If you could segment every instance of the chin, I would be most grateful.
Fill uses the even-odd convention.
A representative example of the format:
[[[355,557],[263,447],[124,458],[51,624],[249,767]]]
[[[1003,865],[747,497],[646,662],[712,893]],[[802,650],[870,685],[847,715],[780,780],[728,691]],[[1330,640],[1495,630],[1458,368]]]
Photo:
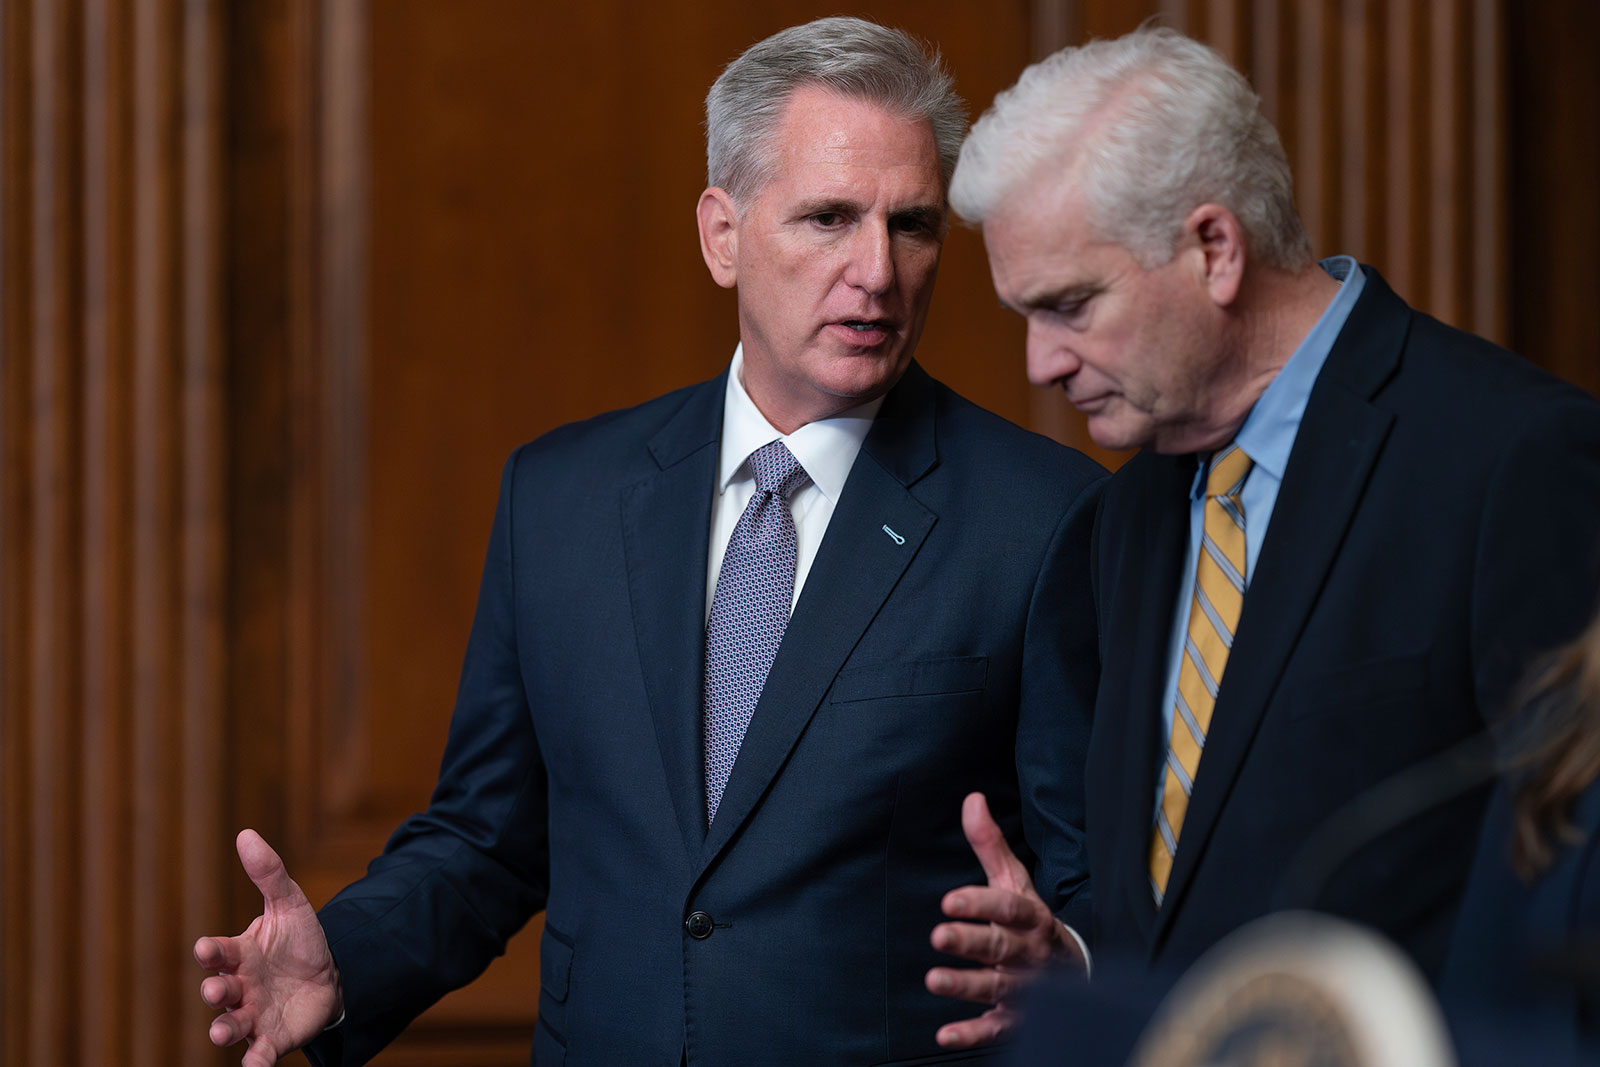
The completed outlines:
[[[826,391],[838,397],[852,399],[856,402],[863,402],[887,392],[900,378],[909,364],[909,360],[899,360],[892,357],[871,353],[861,356],[852,357],[835,366],[827,381],[820,383]]]
[[[1088,432],[1090,437],[1098,447],[1116,451],[1131,451],[1149,446],[1152,442],[1152,436],[1147,428],[1133,428],[1092,418],[1088,421]]]

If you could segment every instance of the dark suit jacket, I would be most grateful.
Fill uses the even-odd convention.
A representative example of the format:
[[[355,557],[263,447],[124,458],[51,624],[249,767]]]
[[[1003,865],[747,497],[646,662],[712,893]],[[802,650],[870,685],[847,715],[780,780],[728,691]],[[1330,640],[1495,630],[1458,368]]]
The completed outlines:
[[[1580,799],[1573,814],[1584,840],[1561,848],[1551,869],[1529,884],[1515,874],[1509,860],[1512,829],[1508,790],[1503,785],[1491,802],[1439,990],[1465,1066],[1534,1062],[1549,1067],[1600,1063],[1600,784],[1595,784]]]
[[[1281,875],[1314,830],[1367,790],[1485,727],[1532,654],[1572,637],[1594,608],[1600,545],[1600,404],[1501,349],[1409,309],[1370,267],[1367,282],[1311,393],[1239,623],[1161,911],[1148,888],[1146,861],[1157,769],[1163,757],[1159,702],[1184,548],[1194,458],[1139,454],[1110,480],[1097,528],[1095,568],[1104,660],[1087,776],[1087,814],[1099,950],[1180,968],[1237,926],[1283,904],[1310,905],[1366,922],[1396,939],[1431,976],[1437,973],[1476,839],[1485,790],[1473,790],[1361,848],[1311,900],[1274,899]]]
[[[507,465],[447,750],[430,808],[403,825],[364,879],[338,895],[320,914],[344,980],[348,1019],[315,1053],[353,1063],[369,1057],[439,995],[474,978],[533,913],[546,908],[534,1059],[539,1065],[860,1064],[963,1061],[937,1054],[935,1028],[974,1009],[926,993],[922,974],[940,959],[928,944],[943,892],[983,878],[959,828],[959,804],[968,790],[986,790],[1011,838],[1037,855],[1037,884],[1068,918],[1088,916],[1080,777],[1098,668],[1086,549],[1103,473],[1092,461],[976,408],[913,367],[885,400],[832,516],[709,833],[705,821],[700,725],[707,541],[726,378],[553,432],[518,451]]]

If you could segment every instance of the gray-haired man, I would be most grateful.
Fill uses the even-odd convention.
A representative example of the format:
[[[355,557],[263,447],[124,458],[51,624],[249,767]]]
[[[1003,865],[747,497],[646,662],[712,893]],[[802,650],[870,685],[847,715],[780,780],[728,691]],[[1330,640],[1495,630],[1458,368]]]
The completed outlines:
[[[946,225],[945,189],[965,123],[940,64],[906,35],[852,19],[825,19],[763,40],[728,67],[708,97],[709,186],[697,206],[703,256],[717,284],[738,288],[740,345],[726,374],[640,406],[556,431],[518,450],[507,466],[448,746],[431,807],[402,826],[366,876],[314,915],[265,843],[247,830],[239,855],[266,898],[265,915],[241,938],[201,938],[202,997],[225,1012],[211,1027],[217,1044],[250,1038],[246,1064],[264,1065],[337,1023],[309,1049],[320,1063],[363,1063],[440,995],[474,978],[529,916],[545,910],[534,1062],[620,1065],[964,1063],[965,1054],[938,1055],[935,1031],[967,1009],[927,993],[922,974],[940,958],[927,939],[942,893],[979,875],[957,818],[963,794],[981,789],[1016,848],[1033,851],[1040,894],[1072,917],[1087,915],[1078,779],[1097,671],[1085,552],[1101,472],[1091,461],[974,408],[911,363],[926,314]]]
[[[1591,398],[1498,348],[1410,309],[1375,270],[1342,256],[1316,262],[1295,211],[1287,159],[1246,80],[1212,49],[1165,28],[1063,50],[1028,69],[972,131],[953,181],[951,198],[962,215],[982,224],[998,295],[1027,319],[1029,378],[1065,390],[1102,446],[1143,449],[1109,480],[1095,538],[1096,594],[1105,658],[1086,779],[1096,954],[1150,968],[1179,970],[1249,921],[1286,906],[1326,910],[1382,930],[1432,976],[1441,966],[1473,852],[1485,791],[1443,791],[1411,773],[1478,734],[1503,711],[1518,676],[1541,650],[1571,639],[1591,613],[1600,569],[1600,410]],[[985,886],[952,893],[960,918],[994,918],[1005,932],[952,922],[934,934],[941,946],[996,966],[987,971],[938,972],[930,986],[987,1003],[1008,999],[1016,984],[1004,965],[1060,943],[1056,927],[1006,921],[1045,910],[1027,894]],[[1368,828],[1337,849],[1318,829],[1360,810]],[[1408,809],[1432,788],[1437,804]]]

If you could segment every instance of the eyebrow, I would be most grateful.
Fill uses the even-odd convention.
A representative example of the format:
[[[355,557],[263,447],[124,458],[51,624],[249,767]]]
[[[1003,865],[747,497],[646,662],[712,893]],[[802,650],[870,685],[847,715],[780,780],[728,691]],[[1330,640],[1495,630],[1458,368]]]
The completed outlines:
[[[861,214],[864,210],[863,204],[845,199],[831,198],[820,198],[799,202],[794,211],[794,218],[804,218],[818,213]],[[939,207],[930,205],[918,205],[889,213],[892,219],[913,220],[935,229],[944,223],[945,214]]]
[[[820,198],[802,201],[794,208],[794,217],[802,218],[821,213],[858,214],[862,209],[860,204],[845,199],[829,198]]]
[[[919,206],[892,213],[893,218],[914,221],[931,229],[937,229],[942,226],[945,220],[945,214],[940,208],[929,206]]]
[[[1020,306],[1013,309],[1020,311],[1039,309],[1051,309],[1082,302],[1102,291],[1103,287],[1094,282],[1082,282],[1034,294],[1020,301]]]

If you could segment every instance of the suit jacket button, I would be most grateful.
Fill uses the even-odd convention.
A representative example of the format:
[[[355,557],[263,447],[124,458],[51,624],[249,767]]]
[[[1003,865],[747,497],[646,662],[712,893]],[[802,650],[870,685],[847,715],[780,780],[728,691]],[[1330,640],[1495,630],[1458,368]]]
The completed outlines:
[[[713,918],[707,913],[703,911],[696,911],[688,916],[684,925],[689,936],[697,940],[703,940],[711,936],[714,928]]]

